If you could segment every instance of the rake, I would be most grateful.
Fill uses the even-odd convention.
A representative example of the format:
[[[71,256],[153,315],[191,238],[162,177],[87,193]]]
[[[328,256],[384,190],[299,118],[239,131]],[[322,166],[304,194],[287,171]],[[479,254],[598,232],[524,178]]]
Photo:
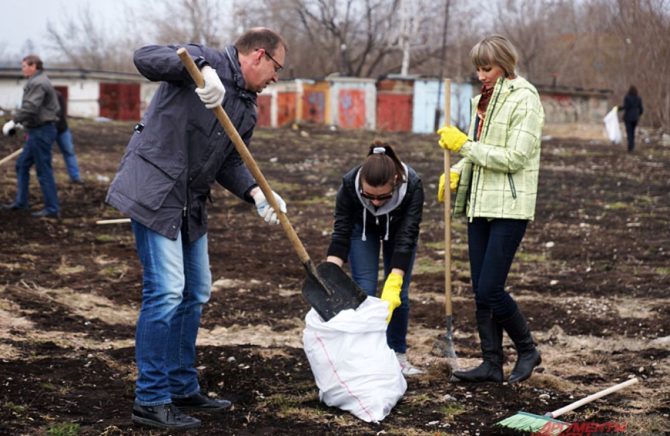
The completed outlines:
[[[626,381],[595,393],[552,412],[548,412],[543,416],[521,411],[515,415],[507,418],[495,424],[497,426],[523,432],[528,432],[539,435],[557,435],[570,427],[569,423],[554,419],[583,405],[622,389],[638,382],[637,377]]]

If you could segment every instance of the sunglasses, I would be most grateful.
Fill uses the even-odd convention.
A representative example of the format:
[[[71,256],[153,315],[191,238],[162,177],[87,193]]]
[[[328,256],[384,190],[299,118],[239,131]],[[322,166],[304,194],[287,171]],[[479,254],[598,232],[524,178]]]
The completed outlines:
[[[364,192],[366,191],[361,190],[360,193],[363,198],[370,200],[374,200],[381,201],[390,199],[393,195],[393,192],[385,193],[387,194],[374,195]]]

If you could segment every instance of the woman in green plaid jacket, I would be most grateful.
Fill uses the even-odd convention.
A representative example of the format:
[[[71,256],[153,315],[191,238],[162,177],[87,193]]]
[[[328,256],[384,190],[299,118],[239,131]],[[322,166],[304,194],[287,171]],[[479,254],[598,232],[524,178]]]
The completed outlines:
[[[462,159],[451,168],[449,179],[450,190],[456,191],[454,215],[464,214],[468,220],[468,246],[472,283],[476,305],[476,317],[483,358],[483,362],[475,369],[453,372],[458,379],[474,382],[494,381],[503,382],[502,331],[506,331],[516,346],[518,357],[508,381],[513,384],[527,379],[541,362],[541,356],[534,343],[526,320],[515,301],[505,290],[505,283],[515,254],[524,235],[528,222],[534,218],[538,180],[541,134],[544,118],[544,113],[537,89],[514,71],[519,56],[513,46],[504,36],[492,35],[475,44],[470,54],[482,85],[482,94],[472,99],[472,121],[467,136],[456,127],[444,127],[438,131],[442,148],[461,154]],[[444,174],[440,180],[438,199],[443,202],[446,180]]]

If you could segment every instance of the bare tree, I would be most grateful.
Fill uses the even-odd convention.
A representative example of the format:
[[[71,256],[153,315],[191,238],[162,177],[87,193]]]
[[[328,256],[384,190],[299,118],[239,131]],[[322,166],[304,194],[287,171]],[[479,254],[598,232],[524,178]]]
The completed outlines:
[[[127,56],[123,56],[122,49],[115,42],[111,34],[100,20],[96,20],[89,4],[80,9],[75,17],[65,18],[59,26],[49,20],[47,27],[47,33],[50,47],[61,54],[62,58],[53,63],[91,70],[123,70],[127,68]]]

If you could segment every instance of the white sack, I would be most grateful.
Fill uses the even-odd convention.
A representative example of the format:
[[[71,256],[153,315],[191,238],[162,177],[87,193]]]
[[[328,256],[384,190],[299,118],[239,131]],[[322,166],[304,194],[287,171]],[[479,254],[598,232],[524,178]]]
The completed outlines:
[[[618,118],[618,110],[617,106],[613,106],[615,107],[605,116],[603,120],[605,124],[605,128],[607,136],[612,143],[619,144],[622,142],[622,135]]]
[[[356,310],[351,309],[342,311],[325,323],[313,308],[308,312],[305,319],[306,326],[303,333],[303,343],[319,392],[319,399],[328,406],[336,407],[350,412],[360,419],[369,422],[379,422],[387,416],[400,398],[404,395],[407,385],[394,352],[388,347],[386,338],[388,303],[374,297],[367,297]]]

